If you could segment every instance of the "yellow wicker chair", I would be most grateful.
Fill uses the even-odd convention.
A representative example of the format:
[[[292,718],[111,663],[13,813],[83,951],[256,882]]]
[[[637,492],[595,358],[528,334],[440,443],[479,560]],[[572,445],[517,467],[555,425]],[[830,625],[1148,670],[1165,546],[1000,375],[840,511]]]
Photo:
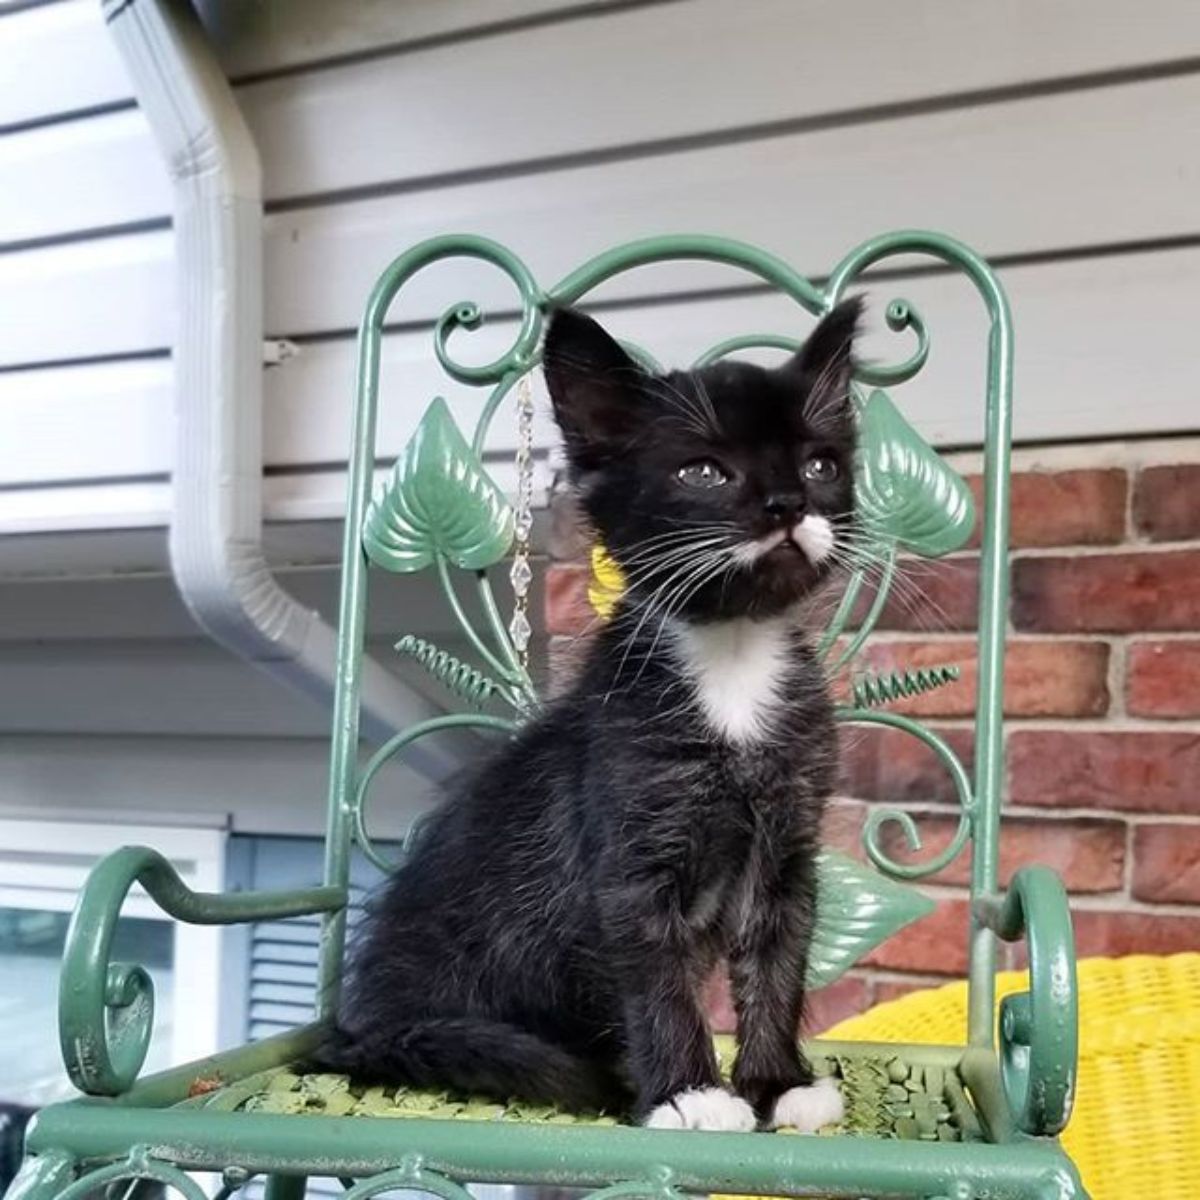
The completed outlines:
[[[1091,958],[1079,962],[1080,1046],[1077,1094],[1071,1120],[1061,1139],[1077,1166],[1093,1200],[1196,1200],[1200,1195],[1200,952],[1165,957],[1133,956],[1117,959]],[[967,984],[955,983],[886,1002],[827,1031],[822,1037],[837,1040],[948,1044],[961,1042],[967,1019]],[[1001,973],[997,979],[998,997],[1024,990],[1028,979],[1024,971]]]

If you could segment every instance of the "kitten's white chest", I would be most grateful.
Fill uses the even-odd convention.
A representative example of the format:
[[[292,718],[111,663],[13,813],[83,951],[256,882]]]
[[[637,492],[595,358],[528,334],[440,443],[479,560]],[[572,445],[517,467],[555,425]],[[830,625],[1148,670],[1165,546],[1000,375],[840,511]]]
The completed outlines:
[[[714,732],[734,744],[748,744],[771,736],[782,699],[784,685],[793,666],[791,623],[785,618],[757,622],[745,618],[704,625],[676,624],[673,628],[673,646],[678,662],[694,688],[697,701]]]

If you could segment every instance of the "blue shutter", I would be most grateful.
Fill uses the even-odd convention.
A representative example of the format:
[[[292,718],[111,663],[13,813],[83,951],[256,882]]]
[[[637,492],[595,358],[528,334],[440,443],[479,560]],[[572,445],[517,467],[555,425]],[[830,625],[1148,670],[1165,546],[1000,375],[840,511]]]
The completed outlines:
[[[234,987],[243,994],[230,996],[230,1002],[242,1015],[239,1040],[259,1040],[313,1020],[320,921],[315,916],[253,923],[241,948],[241,963],[234,963]],[[235,836],[231,840],[230,871],[237,885],[254,889],[287,889],[312,886],[320,882],[324,848],[319,839]],[[349,922],[353,928],[371,891],[383,881],[380,872],[359,858],[351,871]]]

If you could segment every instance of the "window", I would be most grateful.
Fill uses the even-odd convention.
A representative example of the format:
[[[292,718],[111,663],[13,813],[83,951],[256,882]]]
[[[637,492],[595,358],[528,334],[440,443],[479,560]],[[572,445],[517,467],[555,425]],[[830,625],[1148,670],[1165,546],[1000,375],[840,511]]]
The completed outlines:
[[[226,834],[216,829],[0,818],[0,1105],[31,1109],[75,1094],[61,1063],[57,1033],[57,996],[59,969],[70,914],[88,871],[104,855],[125,844],[147,844],[165,854],[193,890],[221,891]],[[151,1071],[211,1053],[218,1047],[221,929],[186,926],[166,918],[139,888],[134,888],[124,907],[115,938],[114,958],[144,964],[155,984],[155,1025],[145,1071]]]

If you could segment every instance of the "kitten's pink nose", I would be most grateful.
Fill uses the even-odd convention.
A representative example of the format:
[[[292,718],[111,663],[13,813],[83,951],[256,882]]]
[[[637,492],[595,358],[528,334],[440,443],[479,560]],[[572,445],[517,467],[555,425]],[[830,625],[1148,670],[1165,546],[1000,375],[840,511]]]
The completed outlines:
[[[806,499],[803,493],[794,491],[771,493],[765,498],[764,507],[766,514],[782,524],[790,525],[796,522],[804,515],[806,508]]]

